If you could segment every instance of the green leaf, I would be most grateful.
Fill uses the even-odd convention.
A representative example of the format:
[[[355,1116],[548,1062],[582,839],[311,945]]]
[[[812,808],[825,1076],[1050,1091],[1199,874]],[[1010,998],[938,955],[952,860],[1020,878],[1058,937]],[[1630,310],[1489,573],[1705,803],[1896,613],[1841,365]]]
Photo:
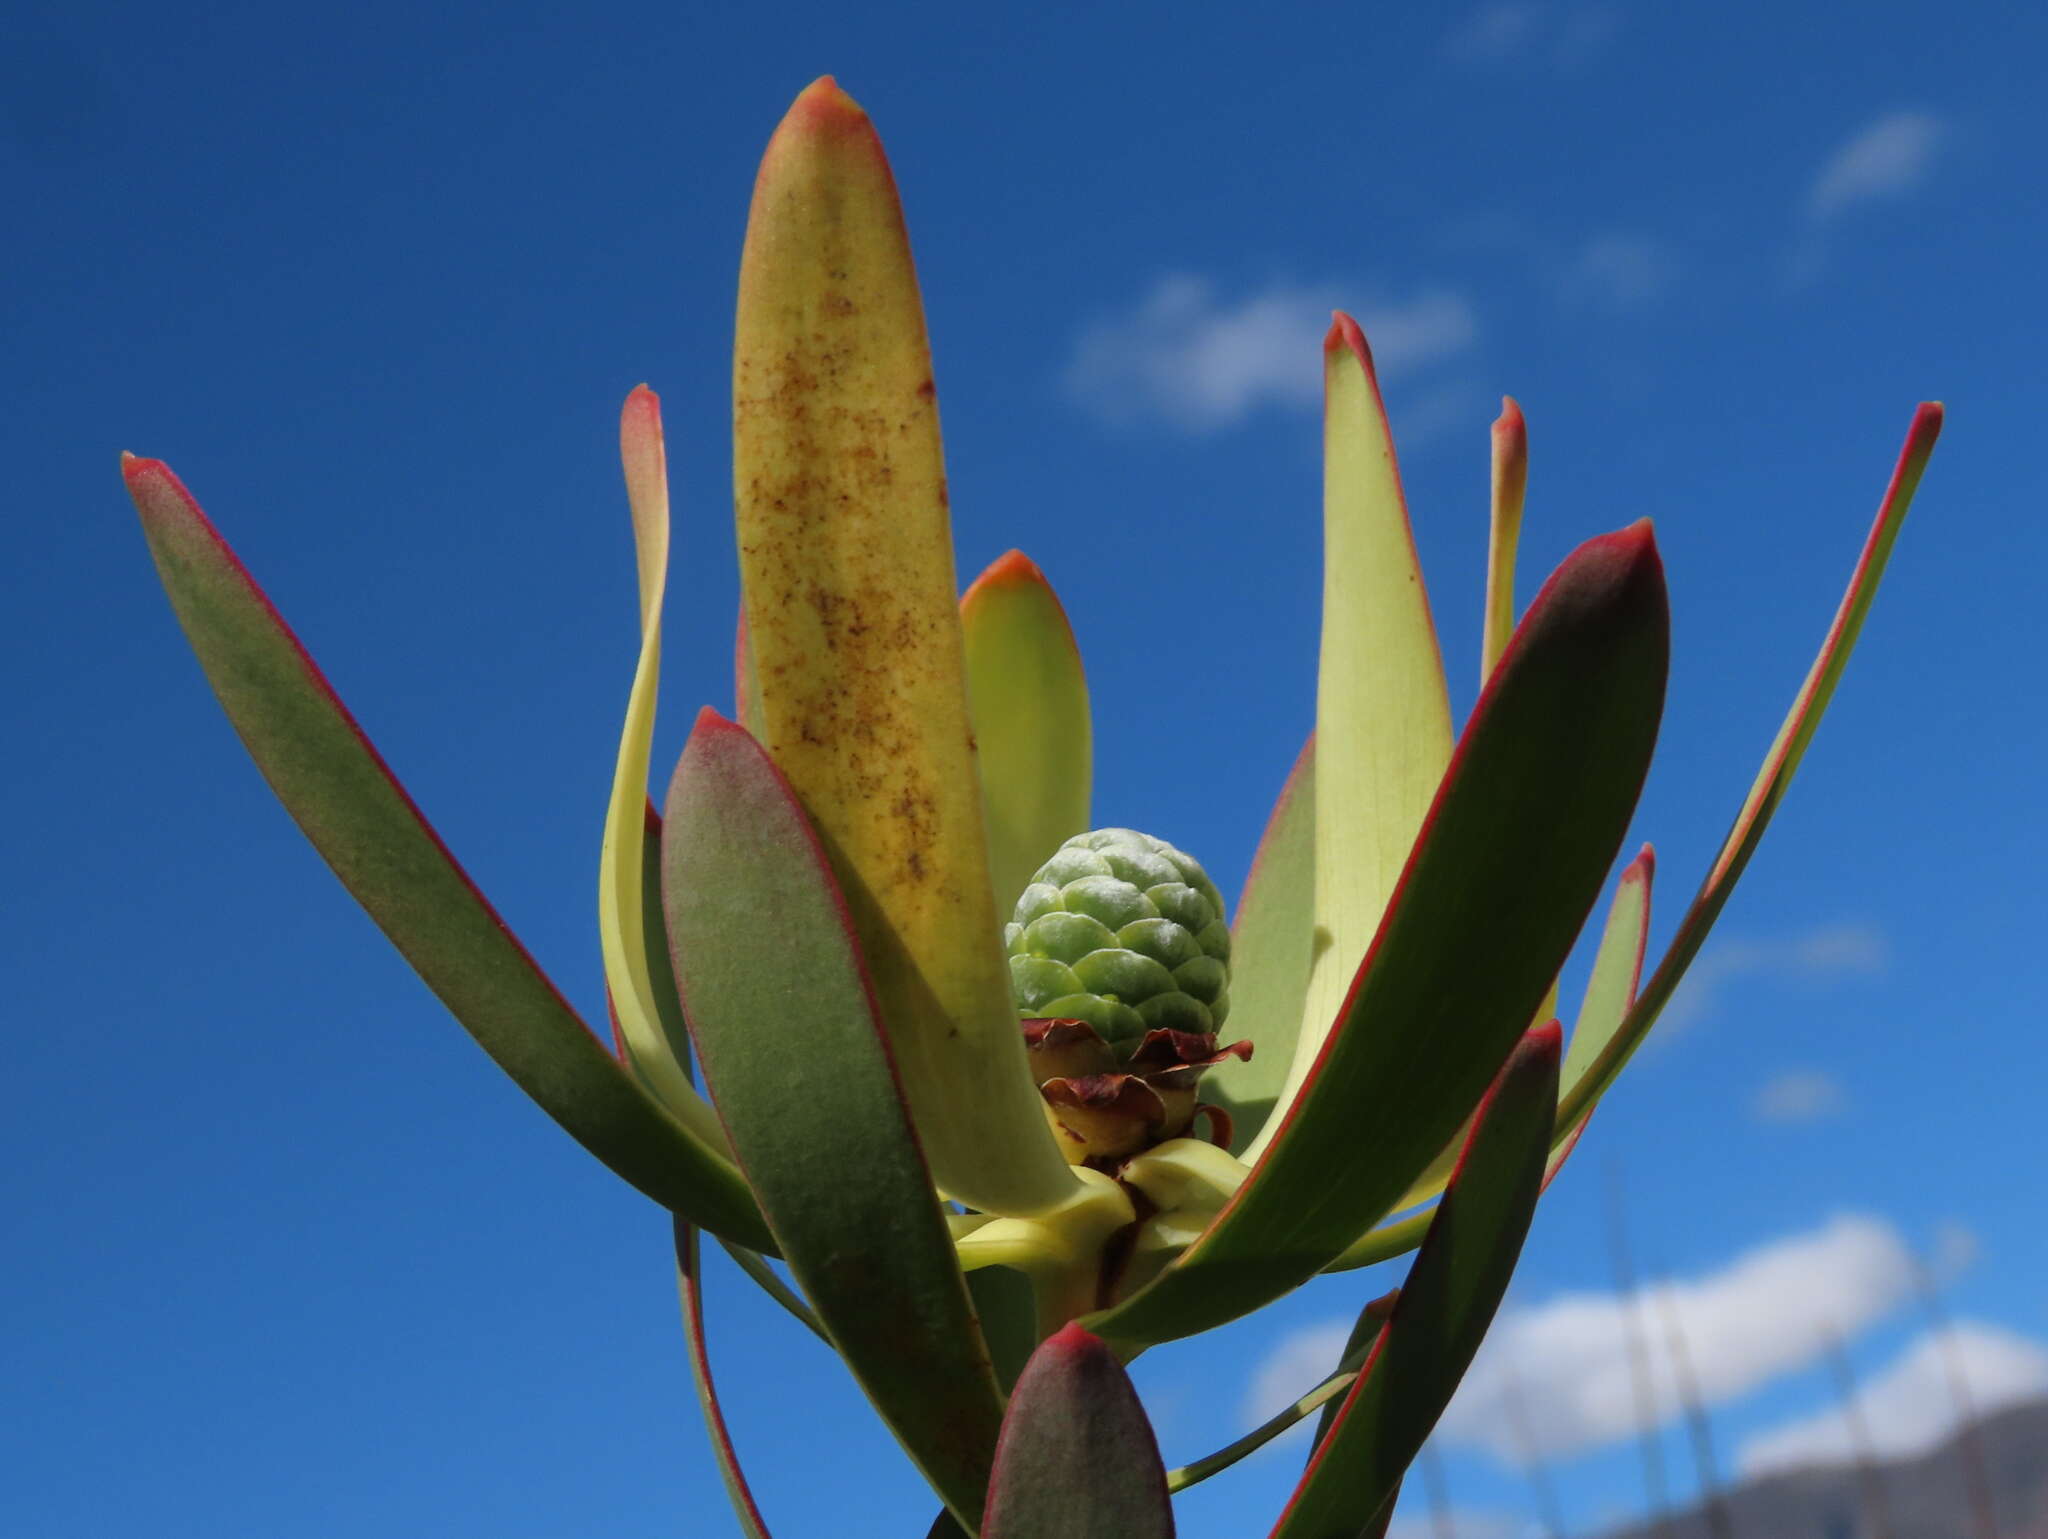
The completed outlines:
[[[1542,1185],[1557,1090],[1561,1034],[1555,1024],[1528,1033],[1504,1066],[1485,1103],[1460,1164],[1372,1354],[1340,1407],[1333,1414],[1271,1539],[1317,1539],[1358,1533],[1389,1506],[1404,1474],[1452,1397],[1488,1328],[1512,1275]]]
[[[1635,996],[1644,954],[1654,862],[1654,850],[1647,844],[1621,875],[1596,955],[1564,1065],[1563,1081],[1568,1088],[1582,1078],[1621,1024]],[[1424,1212],[1370,1231],[1323,1270],[1337,1272],[1375,1264],[1413,1248],[1421,1239],[1431,1214]],[[1574,1122],[1557,1119],[1545,1185],[1552,1181],[1575,1147],[1590,1115],[1590,1108]],[[1415,1193],[1405,1194],[1402,1203],[1432,1199],[1441,1189],[1441,1182]]]
[[[771,1539],[743,1472],[723,1414],[710,1367],[702,1309],[702,1284],[698,1237],[695,1228],[679,1218],[673,1223],[680,1299],[684,1318],[686,1344],[694,1387],[730,1504],[746,1539]]]
[[[1582,545],[1540,591],[1475,709],[1385,919],[1357,976],[1341,1020],[1263,1157],[1209,1229],[1154,1281],[1087,1323],[1101,1335],[1133,1347],[1188,1335],[1244,1314],[1313,1276],[1371,1228],[1458,1128],[1529,1021],[1603,885],[1646,773],[1661,711],[1668,646],[1668,613],[1660,564],[1647,521]],[[1331,793],[1325,765],[1318,759],[1319,799]]]
[[[999,919],[1006,919],[1035,872],[1069,838],[1090,828],[1092,738],[1089,700],[1080,655],[1064,610],[1038,566],[1014,549],[990,565],[969,588],[960,603],[967,675],[989,840],[989,860]]]
[[[1572,1084],[1560,1106],[1559,1123],[1569,1126],[1583,1121],[1644,1039],[1698,951],[1758,845],[1773,813],[1783,798],[1844,671],[1941,428],[1944,414],[1940,403],[1923,403],[1916,412],[1872,527],[1826,637],[1711,868],[1662,959],[1612,1038]]]
[[[741,266],[734,362],[735,510],[748,645],[759,695],[760,738],[822,836],[873,978],[883,1020],[924,1147],[942,1191],[981,1211],[1028,1217],[1056,1208],[1078,1191],[1030,1080],[996,914],[972,732],[931,356],[900,203],[880,140],[866,114],[827,77],[800,94],[769,143],[755,188]]]
[[[1452,728],[1441,655],[1410,528],[1391,437],[1366,341],[1354,320],[1339,313],[1326,339],[1324,593],[1315,736],[1319,795],[1314,801],[1314,930],[1316,945],[1300,1025],[1278,1104],[1288,1106],[1312,1070],[1389,903],[1452,753]],[[1269,1147],[1282,1123],[1270,1118],[1244,1151],[1254,1161]]]
[[[1620,1029],[1637,994],[1646,947],[1655,864],[1654,848],[1646,844],[1620,877],[1595,957],[1562,1070],[1566,1097],[1581,1082]],[[1561,1146],[1584,1126],[1584,1115],[1570,1125],[1560,1118],[1552,1141]]]
[[[648,773],[659,673],[661,615],[669,548],[669,516],[664,447],[657,396],[643,384],[630,393],[621,415],[621,452],[635,536],[641,639],[601,842],[598,910],[601,957],[614,1016],[630,1062],[650,1090],[698,1137],[722,1154],[728,1153],[722,1128],[691,1083],[687,1068],[689,1044],[664,962],[657,988],[654,958],[667,950],[648,876],[658,848],[658,833],[649,828]]]
[[[999,1386],[1008,1393],[1037,1344],[1036,1305],[1031,1279],[1021,1271],[997,1264],[974,1269],[966,1274],[969,1293],[987,1345]]]
[[[672,959],[704,1077],[784,1257],[847,1366],[943,1500],[970,1527],[978,1520],[1001,1418],[1001,1398],[876,1015],[874,992],[823,847],[787,783],[759,745],[739,727],[707,709],[700,714],[671,784],[664,823],[663,884]]]
[[[1492,441],[1489,551],[1482,647],[1481,684],[1485,682],[1508,644],[1515,624],[1514,585],[1517,553],[1525,501],[1528,459],[1526,424],[1521,410],[1512,397],[1503,397],[1501,414],[1492,425]]]
[[[1102,1341],[1070,1323],[1041,1344],[1019,1379],[1003,1426],[981,1539],[1171,1539],[1174,1527],[1163,1467],[1149,1422],[1121,1364]]]
[[[1304,745],[1282,789],[1254,857],[1232,926],[1231,1035],[1249,1037],[1254,1049],[1250,1060],[1229,1060],[1208,1071],[1201,1086],[1202,1100],[1220,1105],[1232,1119],[1231,1151],[1240,1153],[1263,1128],[1288,1077],[1319,937],[1315,924],[1315,742],[1313,734]]]
[[[1391,1294],[1369,1302],[1361,1311],[1335,1371],[1300,1398],[1243,1437],[1198,1461],[1167,1471],[1168,1490],[1176,1493],[1213,1476],[1260,1448],[1348,1390],[1362,1366],[1396,1295]],[[1328,1411],[1318,1428],[1327,1425]]]
[[[773,1244],[737,1168],[650,1096],[588,1030],[452,858],[299,643],[176,477],[159,461],[128,457],[123,470],[166,592],[190,643],[237,732],[277,796],[341,881],[454,1016],[529,1096],[607,1166],[654,1200],[715,1233],[761,1250]]]

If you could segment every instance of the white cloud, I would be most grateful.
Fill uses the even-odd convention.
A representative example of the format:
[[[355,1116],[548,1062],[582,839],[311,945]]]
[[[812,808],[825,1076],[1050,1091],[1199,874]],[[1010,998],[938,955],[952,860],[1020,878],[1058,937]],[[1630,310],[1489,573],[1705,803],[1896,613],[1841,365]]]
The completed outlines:
[[[1455,61],[1474,65],[1535,64],[1568,71],[1587,63],[1609,43],[1620,26],[1620,13],[1613,5],[1588,3],[1552,3],[1548,0],[1490,0],[1473,11],[1445,37],[1444,52]]]
[[[1634,233],[1614,231],[1593,236],[1582,245],[1565,268],[1560,286],[1566,301],[1618,311],[1640,309],[1660,297],[1674,280],[1678,264],[1665,245],[1651,238]]]
[[[1343,296],[1335,286],[1302,287],[1281,282],[1231,303],[1221,297],[1212,281],[1181,273],[1161,279],[1133,313],[1091,325],[1080,339],[1067,372],[1067,385],[1075,398],[1116,422],[1153,416],[1190,432],[1228,427],[1264,406],[1312,409],[1322,400],[1322,339]],[[1478,332],[1473,312],[1461,295],[1442,289],[1423,289],[1407,300],[1358,310],[1382,383],[1470,347]]]
[[[1646,1330],[1658,1422],[1666,1423],[1679,1413],[1666,1344],[1665,1309],[1676,1312],[1705,1403],[1723,1403],[1813,1361],[1831,1339],[1850,1336],[1903,1304],[1913,1289],[1913,1257],[1892,1226],[1869,1217],[1839,1216],[1816,1230],[1764,1244],[1699,1278],[1662,1283],[1642,1290],[1641,1329]],[[1591,1449],[1636,1435],[1638,1427],[1629,1356],[1634,1323],[1623,1295],[1578,1292],[1502,1316],[1439,1427],[1440,1437],[1486,1448],[1505,1461],[1516,1462],[1527,1452],[1554,1457]],[[1518,1447],[1517,1423],[1527,1428],[1533,1450]]]
[[[1751,1102],[1751,1114],[1761,1122],[1784,1125],[1798,1125],[1824,1121],[1840,1113],[1846,1103],[1846,1095],[1839,1081],[1827,1072],[1815,1070],[1792,1070],[1778,1074],[1760,1087]]]
[[[1925,1333],[1860,1391],[1858,1405],[1873,1453],[1882,1459],[1909,1456],[1933,1449],[1956,1430],[1961,1420],[1950,1378],[1949,1352],[1960,1369],[1974,1410],[1980,1415],[2048,1393],[2048,1346],[2002,1328],[1981,1322],[1957,1322],[1946,1341],[1934,1332]],[[1851,1422],[1838,1407],[1759,1434],[1742,1443],[1737,1462],[1745,1477],[1808,1465],[1849,1463],[1857,1456]]]
[[[1694,962],[1660,1019],[1666,1037],[1713,1013],[1720,992],[1730,985],[1754,977],[1821,981],[1844,976],[1872,976],[1883,972],[1889,956],[1882,932],[1868,925],[1841,922],[1777,941],[1728,941],[1712,948]]]
[[[1924,183],[1947,136],[1946,126],[1930,112],[1912,110],[1892,111],[1865,126],[1836,149],[1821,166],[1809,185],[1804,208],[1810,224],[1822,225],[1861,203],[1905,195]]]

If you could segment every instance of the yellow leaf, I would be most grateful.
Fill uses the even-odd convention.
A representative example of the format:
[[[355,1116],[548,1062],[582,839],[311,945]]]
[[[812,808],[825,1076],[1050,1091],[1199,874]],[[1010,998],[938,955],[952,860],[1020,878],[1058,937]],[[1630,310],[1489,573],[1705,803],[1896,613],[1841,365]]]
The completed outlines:
[[[970,722],[937,411],[924,320],[896,189],[878,138],[865,113],[827,77],[800,95],[770,143],[757,181],[742,262],[734,372],[736,507],[744,603],[763,741],[819,829],[847,898],[913,1117],[940,1189],[978,1209],[1028,1217],[1071,1196],[1077,1181],[1055,1147],[1028,1071],[1000,941]]]

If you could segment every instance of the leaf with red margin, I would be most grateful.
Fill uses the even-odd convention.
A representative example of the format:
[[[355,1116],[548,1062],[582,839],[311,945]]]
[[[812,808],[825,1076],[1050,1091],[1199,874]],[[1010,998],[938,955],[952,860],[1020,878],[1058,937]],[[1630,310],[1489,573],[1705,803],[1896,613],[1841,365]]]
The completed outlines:
[[[1568,1091],[1558,1113],[1560,1125],[1570,1126],[1583,1120],[1644,1039],[1698,951],[1750,859],[1788,786],[1842,675],[1942,425],[1943,411],[1940,403],[1923,403],[1917,410],[1872,527],[1824,642],[1716,859],[1659,964],[1607,1046]]]
[[[1528,444],[1525,418],[1516,400],[1503,396],[1501,413],[1491,426],[1490,520],[1488,563],[1482,640],[1481,684],[1491,672],[1511,637],[1515,622],[1514,588],[1517,552],[1524,510],[1528,465]]]
[[[1248,1035],[1254,1047],[1251,1058],[1217,1065],[1204,1082],[1201,1099],[1221,1106],[1232,1120],[1231,1152],[1242,1152],[1264,1126],[1287,1079],[1301,1023],[1316,946],[1314,915],[1315,739],[1311,733],[1287,777],[1257,849],[1232,925],[1231,1027]]]
[[[675,977],[705,1080],[782,1253],[848,1368],[943,1500],[970,1527],[980,1519],[1003,1403],[881,1026],[868,970],[822,843],[779,769],[746,731],[707,708],[700,713],[672,780],[664,815],[662,887]]]
[[[1315,950],[1301,1019],[1278,1104],[1292,1105],[1333,1031],[1358,968],[1381,924],[1451,758],[1454,736],[1442,659],[1396,462],[1395,450],[1369,349],[1356,321],[1339,311],[1325,339],[1323,590],[1315,731],[1320,797],[1315,801],[1313,874]],[[1283,1122],[1270,1118],[1245,1148],[1244,1159],[1257,1161],[1278,1134]]]
[[[756,1504],[730,1436],[712,1376],[704,1330],[699,1244],[696,1229],[681,1218],[674,1220],[674,1235],[679,1290],[692,1378],[723,1484],[746,1539],[772,1539]]]
[[[1090,828],[1092,732],[1089,698],[1079,651],[1066,612],[1040,569],[1019,550],[1011,550],[984,570],[961,599],[960,608],[968,688],[989,841],[989,863],[1000,920],[1007,920],[1017,899],[1036,872],[1067,839]]]
[[[342,882],[432,990],[493,1059],[560,1125],[616,1173],[656,1201],[707,1229],[755,1249],[772,1249],[772,1240],[736,1167],[694,1136],[648,1094],[593,1036],[453,859],[277,612],[167,465],[130,456],[122,467],[166,592],[199,661],[238,734],[281,802]]]
[[[645,881],[649,841],[645,826],[650,752],[658,692],[661,624],[669,551],[670,522],[664,441],[657,395],[643,384],[630,393],[621,412],[620,450],[633,526],[639,594],[640,641],[601,839],[597,904],[600,947],[616,1035],[626,1044],[626,1058],[642,1082],[694,1135],[724,1156],[724,1135],[712,1110],[695,1091],[687,1070],[688,1036],[672,996],[658,988],[648,940],[650,929],[660,950],[666,949],[657,906]]]
[[[1655,856],[1647,843],[1619,880],[1571,1040],[1563,1074],[1566,1098],[1616,1032],[1635,998],[1645,952]],[[1369,1232],[1324,1269],[1333,1273],[1371,1265],[1405,1252],[1420,1242],[1430,1216],[1427,1211]],[[1574,1150],[1590,1119],[1590,1108],[1575,1122],[1557,1120],[1545,1186],[1555,1179]]]
[[[1122,1365],[1102,1341],[1071,1322],[1040,1345],[1020,1376],[1005,1418],[990,1487],[982,1539],[1172,1539],[1174,1528],[1164,1469],[1151,1427]]]
[[[1445,1196],[1372,1354],[1341,1406],[1328,1418],[1317,1447],[1270,1539],[1326,1539],[1357,1534],[1388,1508],[1404,1474],[1452,1397],[1482,1340],[1512,1276],[1541,1188],[1557,1091],[1561,1033],[1555,1022],[1526,1034],[1494,1082]]]
[[[1086,1323],[1100,1334],[1133,1348],[1191,1334],[1245,1314],[1314,1276],[1372,1227],[1463,1123],[1544,996],[1605,881],[1648,768],[1661,710],[1668,650],[1668,607],[1654,540],[1646,521],[1580,546],[1539,592],[1475,708],[1377,936],[1358,972],[1341,1019],[1270,1148],[1206,1232],[1150,1284]]]
[[[1561,1073],[1565,1099],[1586,1075],[1620,1028],[1638,995],[1646,949],[1655,869],[1654,848],[1646,843],[1620,878],[1595,956]],[[1553,1132],[1553,1151],[1545,1186],[1564,1165],[1591,1117],[1591,1105],[1575,1122],[1559,1118]]]

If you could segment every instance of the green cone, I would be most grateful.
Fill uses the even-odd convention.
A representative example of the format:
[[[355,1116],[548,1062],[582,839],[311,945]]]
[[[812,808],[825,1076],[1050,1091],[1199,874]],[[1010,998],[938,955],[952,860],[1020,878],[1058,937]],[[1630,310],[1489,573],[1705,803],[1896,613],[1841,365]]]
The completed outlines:
[[[1087,1021],[1105,1041],[1126,1054],[1151,1029],[1212,1034],[1227,1018],[1230,939],[1220,895],[1198,862],[1170,844],[1130,829],[1110,828],[1071,837],[1039,871],[1021,896],[1005,935],[1018,1011],[1026,1018],[1072,1018]]]

